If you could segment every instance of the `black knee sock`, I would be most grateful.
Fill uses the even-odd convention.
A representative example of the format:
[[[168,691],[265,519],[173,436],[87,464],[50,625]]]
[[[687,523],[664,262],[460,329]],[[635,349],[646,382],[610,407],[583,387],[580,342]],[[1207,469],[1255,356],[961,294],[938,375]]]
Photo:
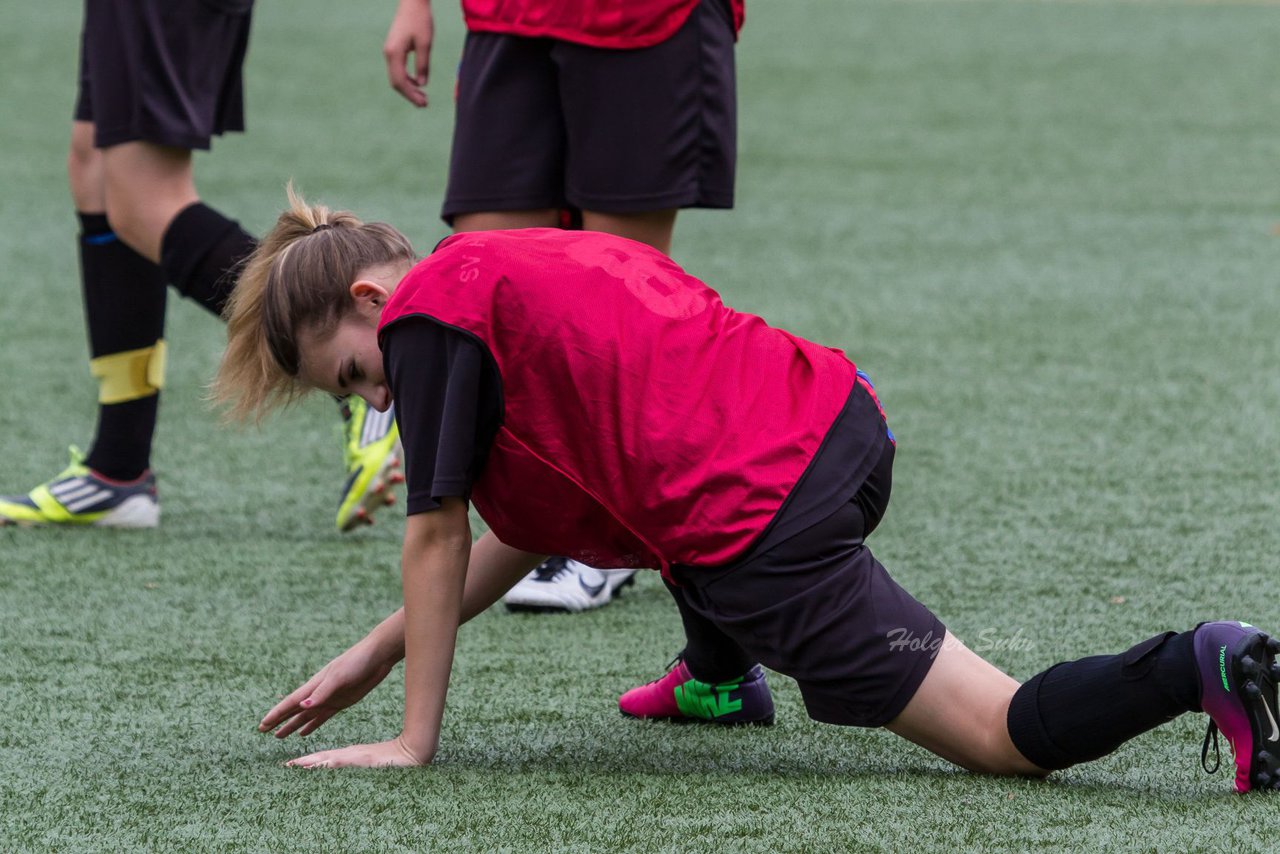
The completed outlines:
[[[162,239],[161,266],[170,283],[184,296],[194,300],[219,317],[234,286],[239,267],[256,246],[256,239],[242,229],[239,224],[198,201],[179,212],[168,226]]]
[[[104,214],[80,213],[82,231],[79,242],[84,302],[91,357],[95,358],[150,347],[163,338],[167,289],[161,269],[117,239]],[[109,478],[128,481],[142,474],[148,466],[155,425],[159,395],[154,393],[134,400],[100,405],[96,433],[85,464]]]
[[[1200,689],[1192,642],[1193,630],[1179,634],[1169,632],[1152,638],[1119,655],[1092,657],[1059,664],[1039,674],[1020,687],[1011,701],[1007,721],[1012,742],[1027,759],[1048,771],[1106,756],[1126,741],[1185,712],[1200,710]]]
[[[690,608],[679,588],[663,580],[675,600],[683,622],[687,645],[682,653],[686,666],[694,677],[701,681],[713,683],[725,682],[740,677],[756,663],[735,641],[722,633],[719,628]]]

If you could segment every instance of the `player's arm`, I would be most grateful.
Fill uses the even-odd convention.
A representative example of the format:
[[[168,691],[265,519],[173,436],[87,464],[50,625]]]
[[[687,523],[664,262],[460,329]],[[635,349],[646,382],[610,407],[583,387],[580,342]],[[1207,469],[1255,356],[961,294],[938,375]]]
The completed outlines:
[[[465,500],[447,497],[438,511],[409,516],[402,560],[405,655],[405,727],[397,740],[399,749],[418,764],[429,764],[436,754],[459,625],[489,606],[542,558],[509,548],[490,535],[477,556],[473,551]],[[398,754],[392,754],[397,761],[371,764],[400,764]],[[477,571],[472,579],[469,564]]]
[[[329,663],[269,711],[259,724],[260,732],[274,731],[276,738],[308,735],[340,711],[356,703],[381,682],[405,656],[405,610],[403,606],[383,621],[363,638]],[[483,612],[545,558],[504,545],[489,531],[471,546],[460,618],[464,622]],[[410,517],[410,526],[417,517],[437,514],[439,510]]]
[[[391,385],[398,390],[396,405],[406,457],[409,514],[403,560],[406,605],[412,605],[415,585],[445,571],[464,587],[449,619],[453,627],[480,612],[518,581],[540,558],[502,545],[490,534],[471,547],[464,495],[469,491],[477,458],[476,448],[495,428],[480,429],[479,423],[494,424],[499,408],[496,390],[483,384],[483,355],[474,343],[459,333],[418,318],[395,323],[383,335]],[[259,724],[262,731],[276,729],[277,737],[309,734],[342,709],[362,699],[406,653],[407,627],[406,610],[402,608],[279,703]]]
[[[437,511],[409,516],[402,555],[402,580],[404,601],[405,679],[405,707],[404,728],[398,740],[400,748],[418,764],[427,764],[433,759],[436,751],[463,604],[468,565],[472,545],[465,501],[457,498],[445,498]]]
[[[411,515],[407,524],[402,557],[403,608],[401,614],[405,659],[405,714],[402,734],[391,740],[314,753],[289,761],[288,766],[313,768],[410,766],[428,764],[435,756],[460,618],[471,543],[465,500],[446,497],[436,511]]]
[[[419,108],[427,106],[426,86],[428,77],[430,52],[433,38],[433,18],[430,0],[400,0],[399,4],[383,46],[383,53],[390,85],[406,99]]]
[[[468,617],[486,608],[541,558],[505,546],[491,536],[475,566],[477,582],[467,583],[472,552],[465,500],[446,497],[438,510],[409,516],[402,555],[402,577],[404,604],[398,623],[402,629],[405,664],[405,714],[402,735],[389,741],[318,752],[291,761],[287,764],[307,768],[405,766],[427,764],[435,757],[459,626],[466,609]],[[372,650],[394,651],[395,614],[362,641]]]

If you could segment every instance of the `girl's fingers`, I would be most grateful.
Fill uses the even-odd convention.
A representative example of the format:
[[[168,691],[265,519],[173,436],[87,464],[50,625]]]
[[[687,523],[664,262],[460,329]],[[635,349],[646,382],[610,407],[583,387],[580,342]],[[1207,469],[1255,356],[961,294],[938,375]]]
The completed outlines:
[[[330,765],[331,756],[338,751],[323,751],[296,758],[285,763],[287,767],[315,768],[320,767],[337,767]]]
[[[397,740],[371,744],[355,745],[339,749],[318,752],[289,761],[285,765],[308,769],[354,767],[404,767],[422,764],[404,749]]]
[[[337,712],[326,710],[318,713],[297,732],[300,737],[306,736],[312,733],[334,715]]]
[[[368,764],[356,761],[360,754],[359,746],[318,752],[290,761],[285,765],[307,769],[337,768],[363,764]]]
[[[265,732],[271,730],[283,720],[300,711],[303,701],[311,695],[318,677],[314,677],[285,697],[271,709],[267,713],[260,722],[259,731]]]
[[[315,713],[305,712],[300,712],[289,719],[274,733],[275,737],[279,739],[283,739],[307,723],[313,717]]]

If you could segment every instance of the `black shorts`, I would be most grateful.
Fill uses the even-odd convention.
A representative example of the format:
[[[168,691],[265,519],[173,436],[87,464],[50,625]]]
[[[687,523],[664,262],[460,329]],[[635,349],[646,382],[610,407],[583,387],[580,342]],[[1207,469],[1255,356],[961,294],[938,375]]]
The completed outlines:
[[[703,0],[679,31],[657,46],[631,50],[599,49],[553,39],[469,32],[458,73],[457,110],[448,184],[442,215],[449,223],[456,214],[569,207],[606,213],[635,213],[685,207],[732,208],[736,151],[736,118],[733,22],[727,0]]]
[[[873,727],[887,724],[903,710],[927,674],[946,632],[938,618],[900,587],[865,546],[864,538],[881,518],[889,498],[894,447],[886,442],[882,457],[856,497],[824,520],[741,563],[718,569],[677,568],[674,575],[687,606],[715,625],[759,662],[796,680],[811,718],[827,723]]]
[[[209,149],[212,135],[244,130],[242,66],[247,51],[252,0],[86,0],[81,52],[79,93],[73,118],[95,124],[94,145],[101,149],[133,140],[187,149]]]

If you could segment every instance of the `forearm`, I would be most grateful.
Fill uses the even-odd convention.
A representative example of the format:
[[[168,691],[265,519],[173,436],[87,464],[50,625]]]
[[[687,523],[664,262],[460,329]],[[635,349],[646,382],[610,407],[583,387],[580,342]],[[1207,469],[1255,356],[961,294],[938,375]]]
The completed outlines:
[[[503,544],[490,532],[485,534],[472,546],[460,619],[464,623],[483,612],[542,561],[544,556],[517,550]],[[405,642],[405,614],[402,606],[370,631],[361,642],[369,647],[372,655],[380,660],[396,663],[404,658]]]
[[[359,642],[368,647],[372,656],[378,660],[385,661],[393,665],[403,659],[405,646],[404,608],[402,607],[381,622]]]
[[[437,746],[460,619],[471,543],[464,504],[451,502],[434,513],[411,517],[406,535],[402,563],[404,606],[401,624],[403,629],[405,664],[405,719],[401,738],[405,746],[419,761],[430,762]],[[394,615],[382,624],[395,626]]]

